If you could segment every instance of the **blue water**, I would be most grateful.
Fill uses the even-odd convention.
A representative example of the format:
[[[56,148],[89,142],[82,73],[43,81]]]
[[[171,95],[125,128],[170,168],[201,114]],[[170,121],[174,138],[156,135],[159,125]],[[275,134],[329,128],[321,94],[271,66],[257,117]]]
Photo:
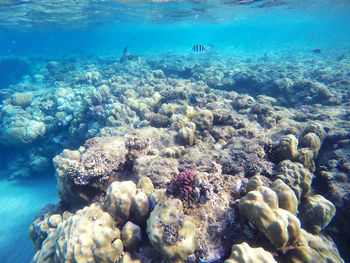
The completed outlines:
[[[53,175],[48,175],[48,178],[33,178],[29,180],[13,181],[8,181],[4,179],[6,172],[1,172],[0,189],[0,213],[1,217],[0,232],[0,250],[1,262],[7,263],[16,262],[29,262],[33,256],[33,246],[28,236],[29,225],[32,223],[33,219],[46,204],[54,204],[58,202],[57,194],[55,194],[56,184]]]
[[[245,58],[262,56],[267,53],[279,57],[283,54],[313,56],[319,56],[313,53],[313,49],[322,49],[322,57],[350,56],[350,1],[255,1],[250,5],[239,4],[245,1],[225,1],[233,4],[224,6],[223,1],[205,1],[201,4],[197,4],[193,1],[168,2],[158,3],[150,1],[98,1],[66,1],[68,6],[63,15],[54,12],[62,7],[55,5],[55,1],[33,1],[0,1],[0,74],[6,77],[0,77],[0,92],[25,81],[26,75],[30,73],[25,70],[15,74],[19,64],[14,64],[11,69],[8,63],[1,66],[1,60],[8,58],[25,58],[31,66],[41,68],[40,61],[59,60],[68,56],[76,57],[83,56],[106,56],[117,60],[121,57],[124,47],[128,46],[128,52],[142,56],[153,56],[162,57],[166,60],[168,56],[177,55],[210,57],[211,54],[233,56]],[[30,174],[31,178],[16,178],[9,181],[11,170],[9,166],[26,147],[0,148],[0,167],[2,171],[0,178],[0,262],[17,263],[29,262],[33,255],[33,248],[27,234],[28,228],[33,218],[46,203],[58,203],[54,173],[51,169],[38,175]],[[192,49],[193,44],[212,45],[210,54],[193,54]],[[56,149],[50,150],[50,158],[70,145],[57,143]],[[36,90],[52,88],[42,83],[36,83]],[[277,2],[282,5],[263,7],[258,5]],[[43,10],[54,10],[53,13],[38,12],[41,3]],[[39,140],[33,147],[42,147]],[[23,165],[27,165],[30,161],[26,160]],[[208,11],[197,11],[201,9]]]

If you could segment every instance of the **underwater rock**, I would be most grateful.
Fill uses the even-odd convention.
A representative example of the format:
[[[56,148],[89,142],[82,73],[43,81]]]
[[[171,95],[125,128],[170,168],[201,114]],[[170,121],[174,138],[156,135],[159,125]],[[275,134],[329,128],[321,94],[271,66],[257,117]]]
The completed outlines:
[[[147,232],[149,240],[154,248],[167,258],[183,259],[184,260],[188,258],[195,250],[197,246],[197,229],[191,217],[183,214],[183,207],[182,202],[178,199],[169,199],[162,203],[158,203],[152,212],[147,222]]]
[[[260,173],[261,174],[267,175],[271,174],[273,165],[272,163],[266,160],[264,150],[258,145],[254,146],[246,145],[245,140],[241,140],[246,147],[241,149],[234,142],[227,144],[223,150],[219,151],[218,162],[222,167],[223,173],[230,174],[235,174],[242,173],[249,177],[253,176]]]
[[[230,258],[224,261],[224,263],[248,263],[252,262],[257,263],[277,263],[271,254],[260,247],[256,248],[253,248],[249,246],[250,245],[245,242],[242,243],[237,245],[233,245],[232,248]]]
[[[75,214],[63,219],[62,223],[58,225],[57,229],[50,233],[43,243],[41,248],[35,255],[33,259],[33,263],[58,262],[65,262],[69,261],[76,262],[108,262],[113,263],[117,261],[121,258],[123,251],[123,245],[120,236],[120,230],[114,226],[115,224],[111,216],[102,210],[100,206],[93,204],[78,211]]]
[[[47,157],[41,156],[36,156],[31,160],[30,165],[31,167],[33,172],[36,173],[42,173],[48,171],[48,170],[50,167],[50,162]]]

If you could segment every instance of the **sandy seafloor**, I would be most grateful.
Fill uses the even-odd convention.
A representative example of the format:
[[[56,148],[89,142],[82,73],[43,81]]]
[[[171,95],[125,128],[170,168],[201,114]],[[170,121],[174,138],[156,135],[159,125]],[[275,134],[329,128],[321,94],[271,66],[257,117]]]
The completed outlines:
[[[252,247],[262,247],[259,253],[278,262],[294,261],[297,253],[305,253],[304,263],[314,259],[318,262],[342,262],[350,259],[347,248],[350,238],[349,220],[350,166],[350,50],[347,23],[342,20],[337,27],[321,20],[316,23],[284,23],[283,30],[270,21],[260,24],[243,23],[217,31],[213,25],[195,32],[188,26],[178,31],[169,29],[123,32],[122,37],[108,33],[53,35],[38,34],[21,36],[15,34],[0,44],[8,51],[0,57],[1,102],[0,109],[1,168],[0,195],[0,262],[29,262],[36,252],[33,262],[47,262],[43,258],[60,260],[64,257],[74,257],[79,262],[79,253],[72,255],[67,247],[80,245],[83,251],[98,253],[104,260],[110,252],[114,261],[127,262],[130,255],[145,262],[170,262],[174,259],[189,257],[186,262],[222,262],[230,257],[232,245],[246,242]],[[262,206],[267,214],[277,213],[279,217],[269,216],[270,223],[282,224],[285,244],[281,243],[248,212]],[[137,249],[125,248],[124,258],[120,252],[118,229],[122,229],[128,220],[142,227],[134,236],[143,240],[136,244]],[[279,208],[263,202],[250,206],[241,205],[248,192],[258,195],[257,186],[263,187],[280,204]],[[134,181],[127,185],[131,190],[124,202],[141,202],[139,206],[121,215],[116,198],[123,191],[112,181]],[[157,224],[161,208],[150,210],[157,204],[164,203],[176,216],[167,226]],[[184,239],[188,241],[187,248],[179,247],[180,253],[175,255],[161,249],[167,245],[177,245]],[[284,206],[274,183],[278,178],[284,182],[283,191],[289,193]],[[103,230],[113,234],[102,237],[102,249],[98,251],[95,238]],[[196,53],[190,49],[197,43],[210,47],[208,52]],[[58,204],[45,215],[38,212],[48,203]],[[191,230],[179,238],[179,233],[186,221]],[[153,225],[160,229],[160,239],[149,230]],[[149,184],[141,183],[143,175],[151,179],[155,192]],[[182,199],[184,210],[179,212],[179,203],[173,202],[174,198]],[[87,233],[83,234],[78,223],[86,224]],[[135,192],[141,195],[146,202],[136,201]],[[27,235],[31,224],[30,236],[36,247],[35,251]],[[76,240],[82,234],[88,245]],[[295,233],[286,233],[289,226],[296,229]],[[249,249],[242,254],[255,257]],[[82,212],[77,210],[97,203]],[[58,246],[64,249],[57,253]],[[146,223],[151,214],[153,219]]]

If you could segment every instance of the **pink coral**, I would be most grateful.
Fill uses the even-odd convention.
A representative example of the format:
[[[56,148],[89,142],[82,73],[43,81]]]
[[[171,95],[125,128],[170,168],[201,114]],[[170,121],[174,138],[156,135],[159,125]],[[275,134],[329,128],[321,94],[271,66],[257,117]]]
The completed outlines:
[[[191,169],[186,169],[186,170],[177,175],[172,181],[171,184],[172,189],[173,193],[183,199],[187,199],[192,195],[193,191],[193,186],[195,179],[196,175],[195,170]]]

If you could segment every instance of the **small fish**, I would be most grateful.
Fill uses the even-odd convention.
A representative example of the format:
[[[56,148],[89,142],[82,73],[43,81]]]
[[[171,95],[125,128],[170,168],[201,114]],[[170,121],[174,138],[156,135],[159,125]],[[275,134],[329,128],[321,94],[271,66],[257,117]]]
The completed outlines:
[[[195,95],[194,94],[190,94],[188,97],[188,99],[185,99],[185,103],[186,102],[191,105],[197,105],[198,103],[198,102]]]
[[[336,58],[336,59],[338,62],[346,58],[345,54],[342,54],[342,55]]]
[[[128,46],[125,46],[123,50],[123,56],[126,56],[128,50]]]
[[[195,44],[192,49],[194,52],[203,53],[209,51],[209,50],[212,46],[213,45],[206,46],[198,44]]]
[[[314,49],[313,52],[318,54],[322,52],[322,50],[320,49]]]
[[[303,113],[306,114],[310,113],[310,110],[306,107],[299,107],[298,110]]]

